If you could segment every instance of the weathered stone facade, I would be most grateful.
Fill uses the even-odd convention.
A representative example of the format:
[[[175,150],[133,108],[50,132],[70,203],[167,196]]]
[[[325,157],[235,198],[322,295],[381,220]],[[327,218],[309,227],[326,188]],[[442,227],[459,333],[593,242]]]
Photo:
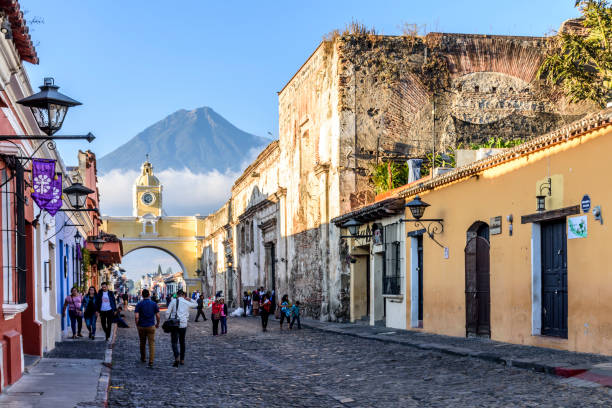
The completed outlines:
[[[568,105],[558,93],[541,85],[535,75],[545,53],[544,38],[443,34],[431,34],[423,38],[366,35],[346,36],[323,42],[279,93],[279,141],[269,145],[233,186],[225,230],[230,236],[236,280],[230,283],[233,293],[262,285],[303,303],[306,314],[322,319],[343,320],[348,318],[350,273],[346,260],[346,246],[337,228],[329,225],[331,219],[373,199],[373,189],[368,178],[371,164],[381,157],[423,157],[432,150],[445,151],[461,143],[471,143],[494,137],[527,139],[544,133],[583,115],[593,107],[586,105]]]

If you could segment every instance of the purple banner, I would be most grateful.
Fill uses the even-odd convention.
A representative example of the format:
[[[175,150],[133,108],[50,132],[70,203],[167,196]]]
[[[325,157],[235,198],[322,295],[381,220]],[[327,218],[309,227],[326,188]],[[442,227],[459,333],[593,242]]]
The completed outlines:
[[[31,195],[33,199],[40,208],[45,208],[46,204],[52,199],[52,185],[55,175],[55,160],[45,159],[37,159],[33,159],[32,171],[33,189],[34,190]]]
[[[77,258],[78,260],[82,260],[81,244],[78,241],[76,244],[76,248]]]
[[[52,197],[48,203],[43,208],[53,217],[62,206],[63,202],[62,197],[62,175],[58,174],[56,179],[53,179],[51,187]]]

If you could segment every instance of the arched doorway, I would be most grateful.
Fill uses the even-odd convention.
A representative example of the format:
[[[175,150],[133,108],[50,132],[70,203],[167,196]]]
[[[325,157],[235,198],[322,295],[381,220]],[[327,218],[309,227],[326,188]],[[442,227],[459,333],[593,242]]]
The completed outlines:
[[[489,228],[486,223],[479,221],[473,224],[467,231],[467,241],[465,249],[465,283],[466,305],[466,336],[477,336],[490,337],[491,333],[490,320],[490,259]]]
[[[186,290],[187,286],[184,278],[186,270],[184,265],[180,258],[167,249],[154,246],[142,246],[130,249],[127,253],[123,256],[121,266],[125,271],[125,276],[129,285],[129,293],[134,295],[139,294],[141,289],[147,289],[159,299],[163,299],[168,295],[172,295],[180,289]]]

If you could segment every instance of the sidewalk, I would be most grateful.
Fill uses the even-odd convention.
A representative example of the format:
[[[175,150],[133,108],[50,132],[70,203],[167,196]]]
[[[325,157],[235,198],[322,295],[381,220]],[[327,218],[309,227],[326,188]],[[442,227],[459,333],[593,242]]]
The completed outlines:
[[[518,345],[499,342],[481,338],[464,338],[439,335],[418,331],[403,330],[384,327],[344,323],[323,322],[309,319],[303,319],[301,324],[312,329],[343,335],[346,335],[389,343],[401,344],[421,350],[431,350],[447,354],[481,359],[508,366],[543,372],[567,378],[566,383],[576,386],[593,387],[603,386],[612,387],[612,357],[603,355],[572,352],[539,347]]]
[[[112,342],[106,343],[103,332],[98,326],[96,337],[93,341],[86,337],[75,340],[66,339],[56,344],[56,348],[41,358],[28,358],[23,376],[17,382],[6,389],[0,396],[0,407],[29,408],[37,408],[104,407],[107,403],[107,395],[110,378],[110,359],[112,352],[112,345],[116,336],[116,325],[113,325],[113,331]]]

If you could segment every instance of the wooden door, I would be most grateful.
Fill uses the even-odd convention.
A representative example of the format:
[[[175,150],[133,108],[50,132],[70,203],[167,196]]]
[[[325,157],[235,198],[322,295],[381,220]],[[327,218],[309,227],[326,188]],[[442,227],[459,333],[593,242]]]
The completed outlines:
[[[483,236],[476,236],[468,241],[465,250],[465,266],[466,320],[466,333],[468,336],[473,335],[490,337],[490,272],[489,243]]]
[[[567,277],[567,250],[566,227],[565,219],[541,224],[542,275],[542,334],[557,337],[567,338],[568,302]]]

